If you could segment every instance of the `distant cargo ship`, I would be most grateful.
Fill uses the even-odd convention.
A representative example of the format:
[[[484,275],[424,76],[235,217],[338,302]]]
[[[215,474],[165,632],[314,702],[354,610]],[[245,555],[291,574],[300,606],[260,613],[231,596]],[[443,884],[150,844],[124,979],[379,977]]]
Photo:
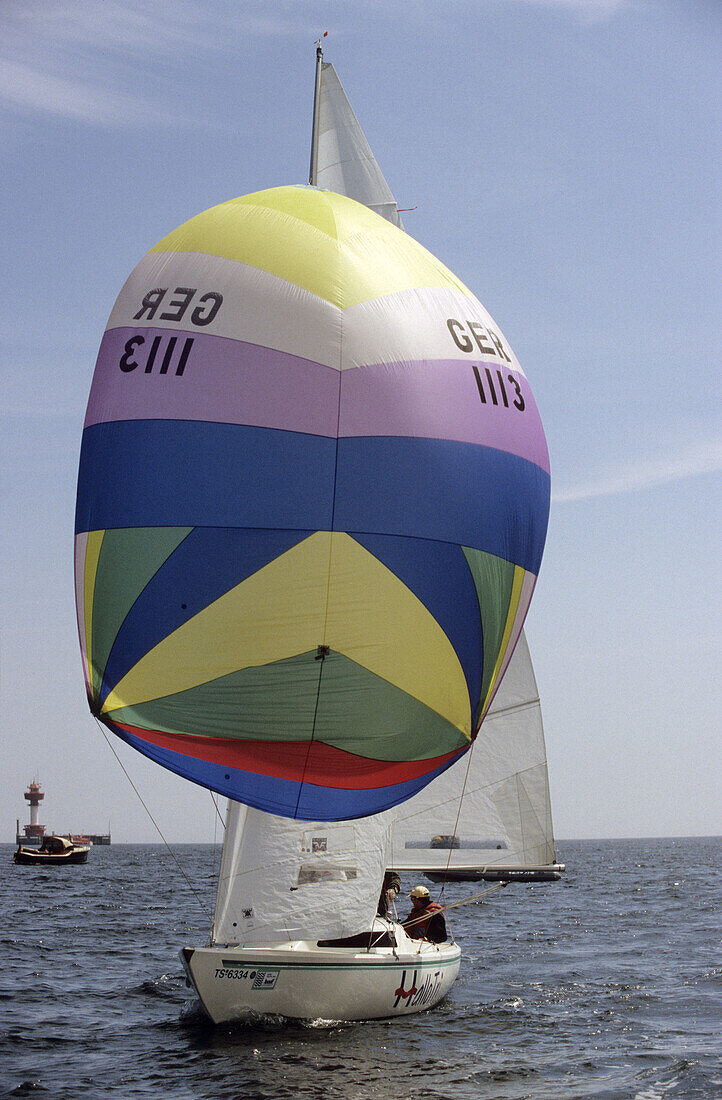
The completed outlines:
[[[24,793],[24,797],[30,805],[30,822],[21,828],[19,819],[16,819],[16,844],[40,846],[46,835],[46,826],[38,823],[39,805],[46,795],[35,778]],[[106,834],[85,833],[81,834],[64,834],[73,844],[87,845],[111,845],[111,835],[109,830]]]

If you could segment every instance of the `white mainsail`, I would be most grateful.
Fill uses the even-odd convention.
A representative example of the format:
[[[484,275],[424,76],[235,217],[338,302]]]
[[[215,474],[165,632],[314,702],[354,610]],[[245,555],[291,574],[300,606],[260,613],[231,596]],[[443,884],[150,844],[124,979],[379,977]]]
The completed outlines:
[[[395,199],[378,165],[332,64],[321,61],[319,56],[320,73],[317,83],[317,97],[311,171],[311,183],[319,187],[345,195],[367,206],[397,226],[403,228]]]
[[[388,813],[346,822],[318,823],[280,818],[229,800],[218,889],[212,943],[248,945],[261,943],[343,938],[371,928],[390,847],[390,818]]]
[[[522,633],[503,680],[470,753],[397,810],[390,865],[397,871],[478,872],[503,868],[543,872],[556,866],[545,746],[540,701],[526,637]]]

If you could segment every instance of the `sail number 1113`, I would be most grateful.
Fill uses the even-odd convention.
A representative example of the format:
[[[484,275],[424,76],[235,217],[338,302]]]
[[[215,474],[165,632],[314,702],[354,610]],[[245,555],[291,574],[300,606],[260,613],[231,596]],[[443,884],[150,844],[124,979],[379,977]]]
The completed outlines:
[[[495,406],[502,404],[505,408],[509,408],[510,404],[519,411],[524,411],[525,403],[518,380],[512,373],[503,374],[502,369],[486,367],[480,368],[475,364],[471,364],[475,377],[480,400],[485,405],[489,403]]]

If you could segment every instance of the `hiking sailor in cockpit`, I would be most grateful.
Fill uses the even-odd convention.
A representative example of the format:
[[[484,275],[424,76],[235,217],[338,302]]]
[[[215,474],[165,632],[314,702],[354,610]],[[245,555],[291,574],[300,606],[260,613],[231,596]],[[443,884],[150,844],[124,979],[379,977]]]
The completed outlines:
[[[442,906],[435,902],[431,901],[428,889],[423,886],[416,886],[409,895],[412,901],[412,909],[403,922],[404,928],[410,937],[416,939],[424,939],[434,943],[441,943],[446,941],[448,937]]]

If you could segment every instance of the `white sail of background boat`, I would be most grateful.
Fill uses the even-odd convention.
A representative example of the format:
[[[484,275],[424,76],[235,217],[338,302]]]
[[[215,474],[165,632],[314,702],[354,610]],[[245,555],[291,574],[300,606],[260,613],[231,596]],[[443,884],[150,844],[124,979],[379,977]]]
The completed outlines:
[[[453,766],[396,811],[390,865],[397,871],[425,872],[432,878],[452,880],[554,881],[563,869],[556,861],[545,744],[539,695],[526,637],[523,631],[510,664],[468,757]]]
[[[115,304],[98,358],[81,453],[76,520],[77,605],[89,703],[98,721],[159,764],[230,798],[211,944],[180,952],[189,979],[213,1022],[259,1015],[349,1020],[401,1015],[432,1007],[448,992],[459,970],[459,945],[418,939],[376,911],[397,809],[464,756],[492,702],[519,639],[541,560],[549,502],[548,455],[536,407],[521,367],[484,307],[443,265],[399,229],[398,211],[332,68],[318,46],[311,188],[277,188],[211,208],[172,232],[137,265]]]

